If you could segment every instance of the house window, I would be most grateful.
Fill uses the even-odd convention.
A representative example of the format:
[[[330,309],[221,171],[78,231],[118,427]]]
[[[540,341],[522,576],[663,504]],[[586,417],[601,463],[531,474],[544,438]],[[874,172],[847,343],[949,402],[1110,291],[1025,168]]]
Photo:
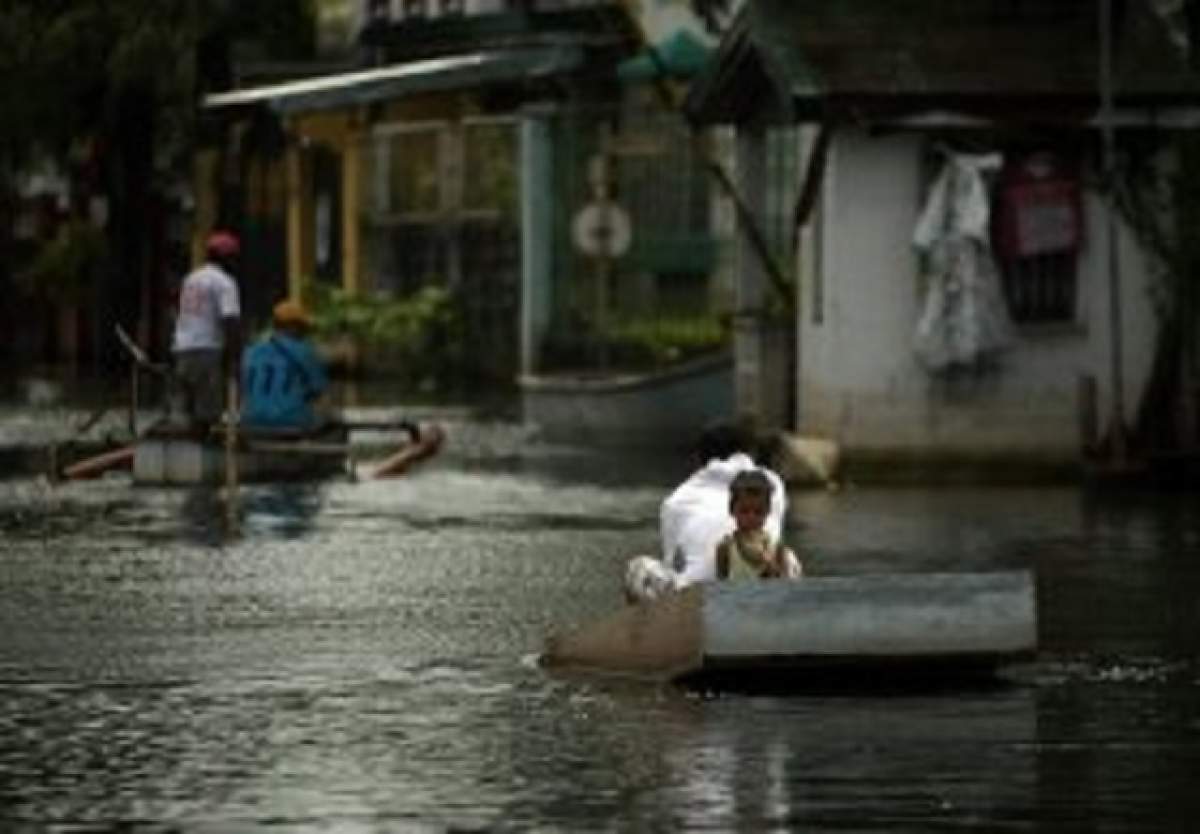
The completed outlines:
[[[1039,152],[1012,157],[1001,172],[993,194],[993,243],[1011,316],[1016,323],[1073,322],[1076,316],[1077,276],[1078,255],[1082,240],[1082,215],[1079,179],[1076,173],[1049,152]]]
[[[468,211],[506,214],[511,215],[516,212],[518,191],[517,169],[518,139],[515,123],[510,120],[487,120],[464,124],[463,158],[464,169],[463,182],[463,208]]]
[[[1074,253],[1061,252],[1002,261],[1002,272],[1005,294],[1013,320],[1020,323],[1069,322],[1075,319],[1076,274],[1076,257]]]
[[[373,206],[365,245],[374,270],[374,289],[407,295],[427,285],[445,282],[450,271],[450,258],[441,224],[447,204],[448,125],[438,122],[386,126],[377,130],[375,140]]]
[[[441,207],[441,157],[440,150],[442,131],[436,128],[398,131],[387,136],[385,211],[392,214],[407,215],[426,215],[436,213]]]

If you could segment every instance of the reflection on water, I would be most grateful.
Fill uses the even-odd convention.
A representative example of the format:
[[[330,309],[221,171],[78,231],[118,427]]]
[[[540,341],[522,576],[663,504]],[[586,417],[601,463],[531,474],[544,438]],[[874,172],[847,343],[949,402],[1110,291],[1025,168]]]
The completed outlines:
[[[211,490],[133,489],[121,478],[51,489],[33,479],[0,483],[0,830],[356,831],[542,830],[1188,830],[1198,808],[1191,787],[1199,734],[1200,510],[1187,499],[1141,497],[1101,501],[1071,490],[856,490],[793,496],[792,539],[815,573],[1032,568],[1037,568],[1042,653],[992,688],[927,692],[861,691],[736,694],[547,676],[531,660],[546,633],[604,614],[619,604],[618,577],[625,555],[652,549],[657,503],[680,462],[607,459],[572,450],[531,451],[513,430],[473,426],[475,445],[398,481],[252,486],[240,491],[241,537],[225,536],[222,498]]]

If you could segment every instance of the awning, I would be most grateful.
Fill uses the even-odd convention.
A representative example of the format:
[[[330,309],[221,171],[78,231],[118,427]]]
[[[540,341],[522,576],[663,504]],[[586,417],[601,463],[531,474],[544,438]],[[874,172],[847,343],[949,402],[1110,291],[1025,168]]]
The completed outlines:
[[[544,78],[571,71],[582,65],[584,57],[582,49],[574,44],[492,51],[442,57],[387,66],[374,69],[325,76],[207,95],[203,106],[210,108],[266,106],[281,114],[293,114],[374,102],[413,94],[469,88],[530,78]]]

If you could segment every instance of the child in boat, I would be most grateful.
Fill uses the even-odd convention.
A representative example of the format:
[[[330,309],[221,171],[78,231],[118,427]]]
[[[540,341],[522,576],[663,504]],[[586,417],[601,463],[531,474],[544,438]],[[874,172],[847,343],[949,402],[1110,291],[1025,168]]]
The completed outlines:
[[[759,468],[738,472],[729,485],[729,511],[735,522],[735,530],[720,541],[716,550],[717,579],[798,578],[801,573],[800,563],[793,552],[780,541],[774,541],[764,527],[770,509],[773,486],[769,478]]]

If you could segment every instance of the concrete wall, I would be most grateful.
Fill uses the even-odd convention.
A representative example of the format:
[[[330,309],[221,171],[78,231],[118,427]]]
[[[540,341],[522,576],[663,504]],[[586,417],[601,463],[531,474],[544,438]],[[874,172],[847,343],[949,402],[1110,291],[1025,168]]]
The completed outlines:
[[[665,371],[619,377],[522,376],[519,381],[522,394],[523,421],[527,425],[536,427],[544,438],[555,441],[571,441],[613,446],[646,446],[689,448],[705,425],[714,420],[733,417],[732,361],[728,356],[702,358]]]
[[[1099,384],[1099,414],[1106,419],[1110,408],[1109,308],[1104,208],[1095,194],[1086,196],[1086,244],[1079,261],[1077,322],[1071,324],[1018,328],[1018,342],[997,371],[951,380],[932,378],[914,359],[912,339],[920,308],[918,262],[910,241],[922,200],[920,136],[896,134],[879,138],[845,130],[833,142],[821,206],[803,240],[799,371],[800,431],[839,440],[846,451],[952,454],[1025,453],[1075,459],[1079,450],[1078,392],[1080,375],[1091,374]],[[1148,376],[1156,323],[1149,303],[1147,263],[1126,231],[1119,236],[1123,290],[1126,420],[1130,420]]]

